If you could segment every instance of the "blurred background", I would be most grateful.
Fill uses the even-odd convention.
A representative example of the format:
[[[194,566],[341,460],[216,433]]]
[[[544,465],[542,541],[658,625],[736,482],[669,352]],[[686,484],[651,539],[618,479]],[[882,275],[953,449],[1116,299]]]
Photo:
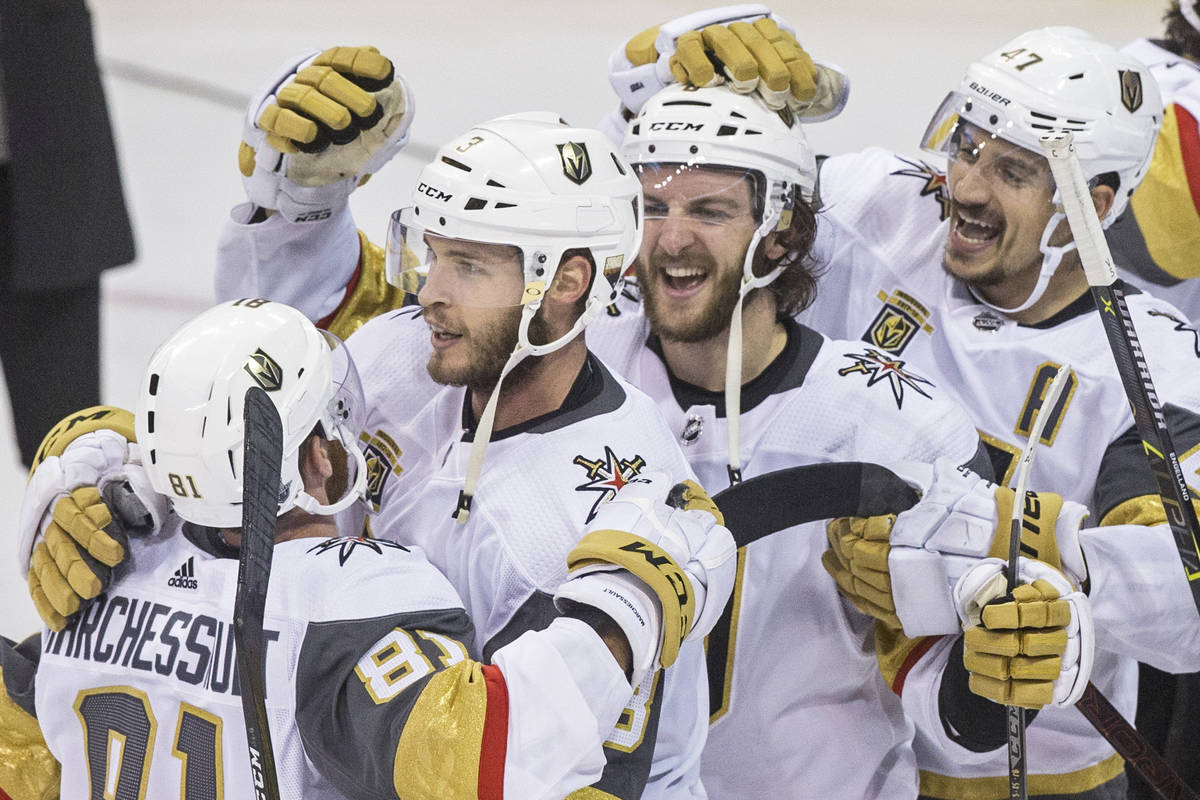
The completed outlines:
[[[413,87],[417,109],[411,144],[389,167],[356,193],[352,202],[360,226],[377,242],[384,236],[389,211],[405,203],[415,174],[440,143],[479,121],[520,110],[553,110],[575,125],[593,125],[615,102],[606,80],[608,53],[643,28],[707,6],[703,3],[669,0],[599,3],[526,0],[510,3],[459,0],[450,4],[337,2],[309,0],[215,0],[185,4],[127,0],[91,2],[95,40],[139,257],[130,265],[105,272],[102,281],[102,402],[132,408],[140,376],[155,346],[179,325],[212,303],[212,263],[218,229],[228,209],[242,199],[236,156],[245,102],[290,56],[339,44],[373,44],[392,59]],[[928,0],[844,0],[820,2],[777,0],[771,7],[795,26],[800,41],[813,56],[842,67],[853,80],[850,102],[842,116],[809,128],[817,152],[836,153],[877,145],[919,158],[918,142],[929,117],[968,63],[1027,29],[1060,24],[1076,25],[1115,45],[1160,33],[1165,0],[979,0],[950,4]],[[0,393],[0,634],[19,639],[39,626],[16,564],[16,526],[25,476],[17,451],[6,393]]]

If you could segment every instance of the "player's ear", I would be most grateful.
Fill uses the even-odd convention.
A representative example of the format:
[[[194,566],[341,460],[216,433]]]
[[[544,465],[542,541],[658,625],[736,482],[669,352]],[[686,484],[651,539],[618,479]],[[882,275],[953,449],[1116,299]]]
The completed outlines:
[[[787,251],[780,241],[780,236],[779,232],[771,232],[764,240],[764,248],[762,252],[768,260],[777,261],[785,255]]]
[[[334,474],[333,464],[325,448],[325,440],[314,432],[305,440],[300,449],[300,469],[303,482],[307,492],[318,488],[324,490],[326,481]]]
[[[1107,215],[1112,206],[1115,201],[1115,192],[1111,187],[1101,183],[1091,189],[1091,195],[1098,218],[1102,219]]]
[[[590,286],[593,267],[587,257],[579,253],[572,253],[561,263],[548,292],[557,300],[565,304],[574,304],[586,296]]]

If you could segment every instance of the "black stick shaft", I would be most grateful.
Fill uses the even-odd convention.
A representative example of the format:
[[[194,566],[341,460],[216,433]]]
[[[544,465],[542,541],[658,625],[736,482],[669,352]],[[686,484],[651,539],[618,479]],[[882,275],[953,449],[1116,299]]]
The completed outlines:
[[[276,527],[282,456],[282,427],[275,405],[264,391],[255,387],[248,390],[245,397],[244,422],[242,536],[234,614],[234,631],[237,653],[237,662],[252,778],[257,800],[280,800],[278,784],[265,700],[265,646],[263,624]]]

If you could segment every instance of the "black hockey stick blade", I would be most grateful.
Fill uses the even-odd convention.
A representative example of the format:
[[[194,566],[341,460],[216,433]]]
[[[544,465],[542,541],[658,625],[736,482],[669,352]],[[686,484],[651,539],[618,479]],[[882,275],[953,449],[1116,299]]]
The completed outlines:
[[[265,649],[263,623],[276,529],[282,457],[282,426],[276,406],[262,389],[253,386],[245,393],[244,420],[242,534],[234,615],[234,630],[241,695],[253,783],[257,798],[280,800],[265,700]]]
[[[738,547],[744,546],[772,533],[807,522],[850,516],[866,517],[899,512],[913,507],[919,496],[907,483],[893,472],[877,464],[861,462],[832,462],[793,467],[763,474],[727,488],[713,496]]]

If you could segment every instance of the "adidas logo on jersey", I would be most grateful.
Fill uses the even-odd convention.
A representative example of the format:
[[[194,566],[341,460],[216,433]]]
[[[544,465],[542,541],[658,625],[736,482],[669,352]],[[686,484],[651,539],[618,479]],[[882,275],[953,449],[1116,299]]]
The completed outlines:
[[[168,586],[186,589],[198,589],[198,583],[195,577],[194,564],[194,557],[189,557],[174,573],[174,574],[168,581]]]

